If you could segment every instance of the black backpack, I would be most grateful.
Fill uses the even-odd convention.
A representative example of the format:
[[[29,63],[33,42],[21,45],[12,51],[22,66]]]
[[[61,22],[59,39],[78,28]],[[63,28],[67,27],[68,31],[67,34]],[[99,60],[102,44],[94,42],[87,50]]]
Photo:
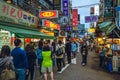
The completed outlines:
[[[59,47],[56,53],[56,56],[59,56],[63,54],[63,50],[61,46],[60,49]]]

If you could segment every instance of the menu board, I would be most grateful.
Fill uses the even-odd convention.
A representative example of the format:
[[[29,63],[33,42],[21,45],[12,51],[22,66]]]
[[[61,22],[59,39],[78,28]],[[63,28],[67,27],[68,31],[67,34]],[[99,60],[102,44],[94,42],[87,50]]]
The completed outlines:
[[[0,31],[0,51],[3,45],[10,45],[10,32],[6,31]]]

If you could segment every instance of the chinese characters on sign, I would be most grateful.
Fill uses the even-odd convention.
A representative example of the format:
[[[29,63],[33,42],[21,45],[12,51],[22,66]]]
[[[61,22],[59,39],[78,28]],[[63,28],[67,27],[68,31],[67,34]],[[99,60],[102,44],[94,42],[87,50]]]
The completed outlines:
[[[68,16],[68,0],[63,0],[63,14],[64,16]]]
[[[43,19],[42,22],[42,26],[43,26],[55,29],[60,30],[60,26],[59,25],[48,20]]]
[[[72,9],[72,23],[73,27],[77,26],[78,24],[78,10],[76,9]]]
[[[52,10],[50,11],[41,11],[39,14],[40,18],[58,18],[58,11],[56,10]]]
[[[21,10],[22,9],[18,9],[10,5],[3,2],[0,2],[0,21],[13,23],[14,24],[18,24],[31,27],[37,27],[38,19],[37,17],[33,15]]]
[[[104,13],[104,17],[113,17],[114,15],[114,8],[113,10],[114,5],[114,1],[112,0],[105,0],[105,8],[104,6],[105,10]]]

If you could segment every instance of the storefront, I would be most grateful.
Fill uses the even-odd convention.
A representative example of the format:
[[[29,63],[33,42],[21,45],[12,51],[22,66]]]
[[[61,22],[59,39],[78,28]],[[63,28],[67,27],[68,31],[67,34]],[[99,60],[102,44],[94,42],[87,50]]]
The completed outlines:
[[[50,36],[46,34],[42,33],[37,30],[38,22],[38,18],[35,16],[22,10],[23,9],[19,9],[13,6],[2,1],[0,1],[0,42],[1,40],[0,45],[0,49],[2,46],[3,45],[9,45],[11,46],[13,42],[16,37],[19,38],[21,38],[23,41],[24,44],[26,40],[25,38],[29,38],[31,39],[36,38],[41,39],[41,38],[45,39],[45,38],[49,39],[53,39],[55,38],[54,36]]]

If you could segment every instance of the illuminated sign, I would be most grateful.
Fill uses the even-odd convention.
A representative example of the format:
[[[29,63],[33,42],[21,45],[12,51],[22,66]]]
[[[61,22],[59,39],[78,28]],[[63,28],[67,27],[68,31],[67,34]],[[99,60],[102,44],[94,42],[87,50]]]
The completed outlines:
[[[58,18],[58,11],[54,10],[50,10],[52,11],[41,11],[39,14],[40,18]]]
[[[88,31],[90,33],[94,33],[95,31],[95,29],[93,28],[89,28]]]
[[[51,32],[44,29],[41,29],[40,32],[44,33],[51,36],[54,36],[54,32]]]
[[[59,25],[48,20],[43,19],[42,22],[42,26],[43,26],[55,29],[60,30],[60,26]]]
[[[77,28],[78,24],[78,9],[72,9],[72,22],[73,30],[78,30],[78,26]]]

